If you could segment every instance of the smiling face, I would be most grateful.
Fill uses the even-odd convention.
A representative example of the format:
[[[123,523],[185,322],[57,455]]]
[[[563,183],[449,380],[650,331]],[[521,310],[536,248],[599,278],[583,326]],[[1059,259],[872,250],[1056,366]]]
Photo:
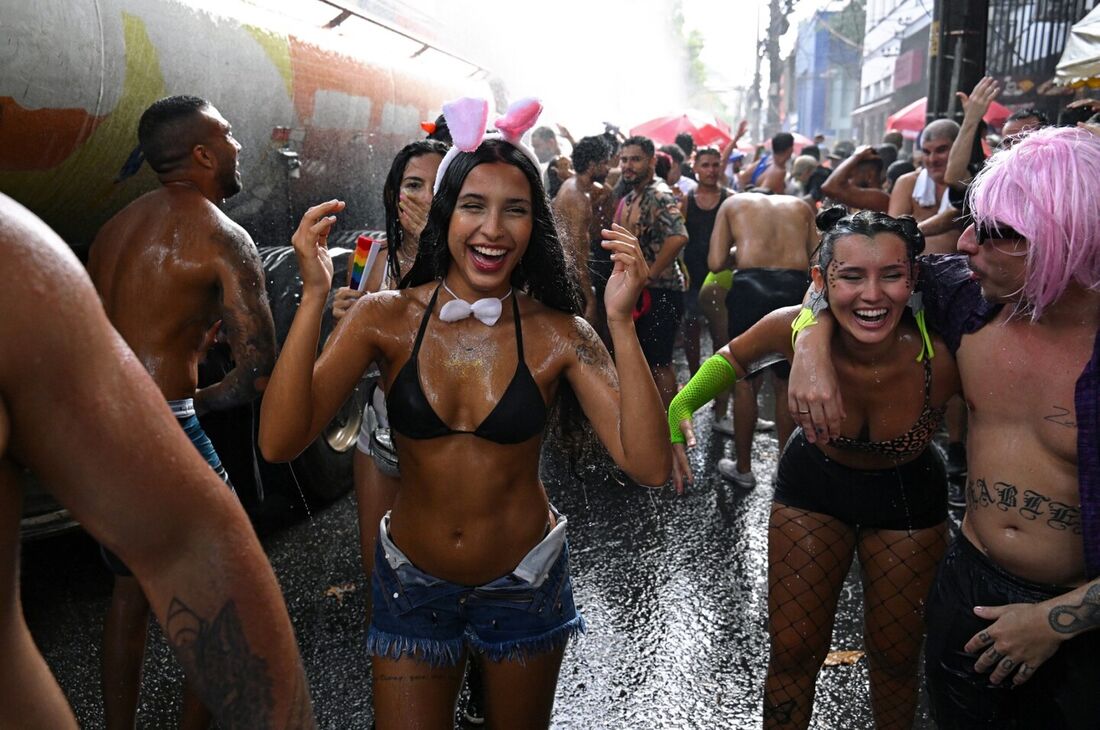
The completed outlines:
[[[829,307],[842,331],[860,344],[869,345],[884,342],[893,335],[903,314],[913,287],[912,270],[907,254],[905,242],[898,235],[882,232],[871,238],[857,234],[848,235],[836,241],[832,259],[824,275],[828,295]],[[822,278],[821,269],[814,267],[814,281],[820,285]]]
[[[940,137],[923,142],[921,147],[923,164],[936,184],[942,184],[949,154],[953,143],[952,139]]]
[[[502,296],[509,290],[511,274],[526,252],[533,228],[533,212],[531,187],[523,172],[511,164],[500,162],[480,164],[469,172],[461,188],[447,231],[448,247],[452,262],[446,282],[461,297],[470,301],[485,296]]]

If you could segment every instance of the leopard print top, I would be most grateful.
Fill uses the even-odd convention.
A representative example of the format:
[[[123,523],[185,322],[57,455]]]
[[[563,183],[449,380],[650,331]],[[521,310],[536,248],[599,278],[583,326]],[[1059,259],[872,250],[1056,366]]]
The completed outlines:
[[[886,456],[901,459],[906,459],[918,455],[927,447],[943,420],[945,408],[932,408],[930,404],[932,377],[932,367],[928,357],[924,359],[924,407],[922,413],[914,424],[906,433],[885,441],[870,441],[840,437],[832,438],[829,443],[836,448]]]

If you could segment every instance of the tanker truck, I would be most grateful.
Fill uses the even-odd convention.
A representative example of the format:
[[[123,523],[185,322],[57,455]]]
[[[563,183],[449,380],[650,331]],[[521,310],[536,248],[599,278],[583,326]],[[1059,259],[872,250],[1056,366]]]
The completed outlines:
[[[300,285],[289,238],[306,208],[334,196],[348,202],[331,242],[338,269],[334,282],[342,282],[349,244],[362,232],[384,229],[381,189],[394,154],[407,142],[424,136],[419,123],[436,118],[443,102],[461,95],[494,96],[486,70],[447,51],[432,38],[430,22],[410,20],[397,3],[342,0],[37,0],[4,3],[0,11],[0,189],[33,211],[63,237],[83,260],[98,228],[124,206],[159,183],[140,155],[136,129],[141,112],[157,99],[178,93],[207,97],[230,122],[243,148],[239,157],[244,190],[225,202],[224,211],[248,231],[259,247],[279,343],[285,336],[297,305]],[[351,460],[366,390],[363,383],[322,435],[293,464],[266,463],[254,444],[259,405],[211,415],[204,422],[249,512],[268,519],[337,497],[351,486]],[[70,528],[73,522],[26,476],[23,534],[27,539]],[[202,370],[202,378],[215,381],[230,366],[216,348]],[[333,325],[326,314],[323,336]]]

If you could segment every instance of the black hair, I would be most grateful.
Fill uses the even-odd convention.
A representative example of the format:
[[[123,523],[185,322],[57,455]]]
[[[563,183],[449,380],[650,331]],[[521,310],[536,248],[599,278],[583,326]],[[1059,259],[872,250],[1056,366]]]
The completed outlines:
[[[458,197],[469,173],[480,164],[501,162],[519,168],[530,185],[532,208],[532,229],[527,249],[510,277],[512,285],[548,307],[573,315],[581,315],[584,305],[576,263],[558,236],[551,207],[542,183],[540,170],[523,152],[504,140],[488,139],[473,152],[461,152],[453,157],[439,184],[438,191],[434,197],[414,264],[399,286],[405,288],[444,279],[451,263],[447,234]],[[572,388],[563,379],[558,388],[558,397],[551,416],[554,427],[567,451],[571,470],[577,474],[577,465],[586,462],[598,452],[598,440],[592,434]]]
[[[897,146],[892,143],[886,142],[874,147],[876,154],[882,161],[883,167],[887,170],[898,158],[899,153]]]
[[[639,146],[643,151],[646,157],[653,157],[655,153],[655,149],[653,141],[647,137],[639,135],[635,135],[628,138],[622,143],[622,147],[631,146]]]
[[[806,156],[811,156],[820,163],[821,158],[821,153],[820,148],[816,145],[807,145],[802,149],[800,154]]]
[[[721,156],[721,151],[715,145],[708,145],[697,148],[695,153],[697,161],[702,155],[713,155],[719,157]]]
[[[571,158],[574,170],[579,174],[585,174],[592,166],[608,160],[610,156],[609,146],[603,136],[587,136],[580,139],[573,148]]]
[[[777,154],[785,152],[793,148],[794,144],[794,138],[792,134],[788,132],[779,132],[772,137],[772,150],[773,154]]]
[[[883,213],[867,210],[851,214],[842,206],[835,206],[822,211],[816,217],[816,225],[823,235],[817,254],[817,265],[824,271],[832,261],[835,245],[840,238],[850,235],[859,235],[871,238],[880,233],[890,233],[896,235],[905,243],[907,254],[910,264],[914,264],[918,255],[924,251],[925,239],[913,217],[906,215],[895,218]]]
[[[436,119],[434,123],[434,128],[432,132],[427,135],[426,139],[442,142],[448,147],[452,146],[453,142],[445,116],[441,113]]]
[[[387,241],[387,256],[390,270],[395,280],[400,280],[401,276],[398,253],[404,242],[404,230],[400,224],[398,212],[398,205],[400,186],[407,166],[412,159],[428,154],[445,155],[449,147],[441,141],[430,138],[410,143],[400,150],[395,157],[385,180],[382,193],[385,216]]]
[[[181,166],[189,156],[194,146],[201,143],[206,131],[199,125],[191,124],[203,109],[211,106],[207,100],[196,96],[179,95],[160,99],[148,107],[141,116],[138,126],[138,139],[143,153],[151,168],[158,174],[168,173]]]
[[[682,148],[675,144],[669,144],[667,145],[662,145],[659,150],[668,154],[676,165],[679,165],[685,161],[685,152]]]
[[[546,176],[548,185],[546,191],[552,201],[556,197],[564,181],[559,176],[557,168],[558,160],[565,159],[565,155],[555,155],[547,162]]]
[[[1032,118],[1036,119],[1041,127],[1049,126],[1050,122],[1049,117],[1041,110],[1035,107],[1026,107],[1012,113],[1005,121],[1005,123],[1012,121],[1019,121]]]
[[[662,150],[655,153],[655,157],[654,172],[656,176],[666,181],[671,170],[675,163],[669,154]]]
[[[674,141],[677,146],[682,149],[685,155],[690,155],[692,151],[696,149],[695,141],[691,134],[687,132],[681,132],[675,136]]]

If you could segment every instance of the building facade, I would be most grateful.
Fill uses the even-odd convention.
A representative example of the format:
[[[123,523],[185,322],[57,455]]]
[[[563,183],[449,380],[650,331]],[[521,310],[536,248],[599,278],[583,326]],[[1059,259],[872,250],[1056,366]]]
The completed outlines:
[[[848,38],[835,26],[839,11],[818,11],[814,16],[800,24],[793,54],[794,97],[790,128],[811,138],[816,134],[824,134],[831,143],[841,139],[852,139],[854,134],[852,111],[858,104],[861,56],[861,46]]]

